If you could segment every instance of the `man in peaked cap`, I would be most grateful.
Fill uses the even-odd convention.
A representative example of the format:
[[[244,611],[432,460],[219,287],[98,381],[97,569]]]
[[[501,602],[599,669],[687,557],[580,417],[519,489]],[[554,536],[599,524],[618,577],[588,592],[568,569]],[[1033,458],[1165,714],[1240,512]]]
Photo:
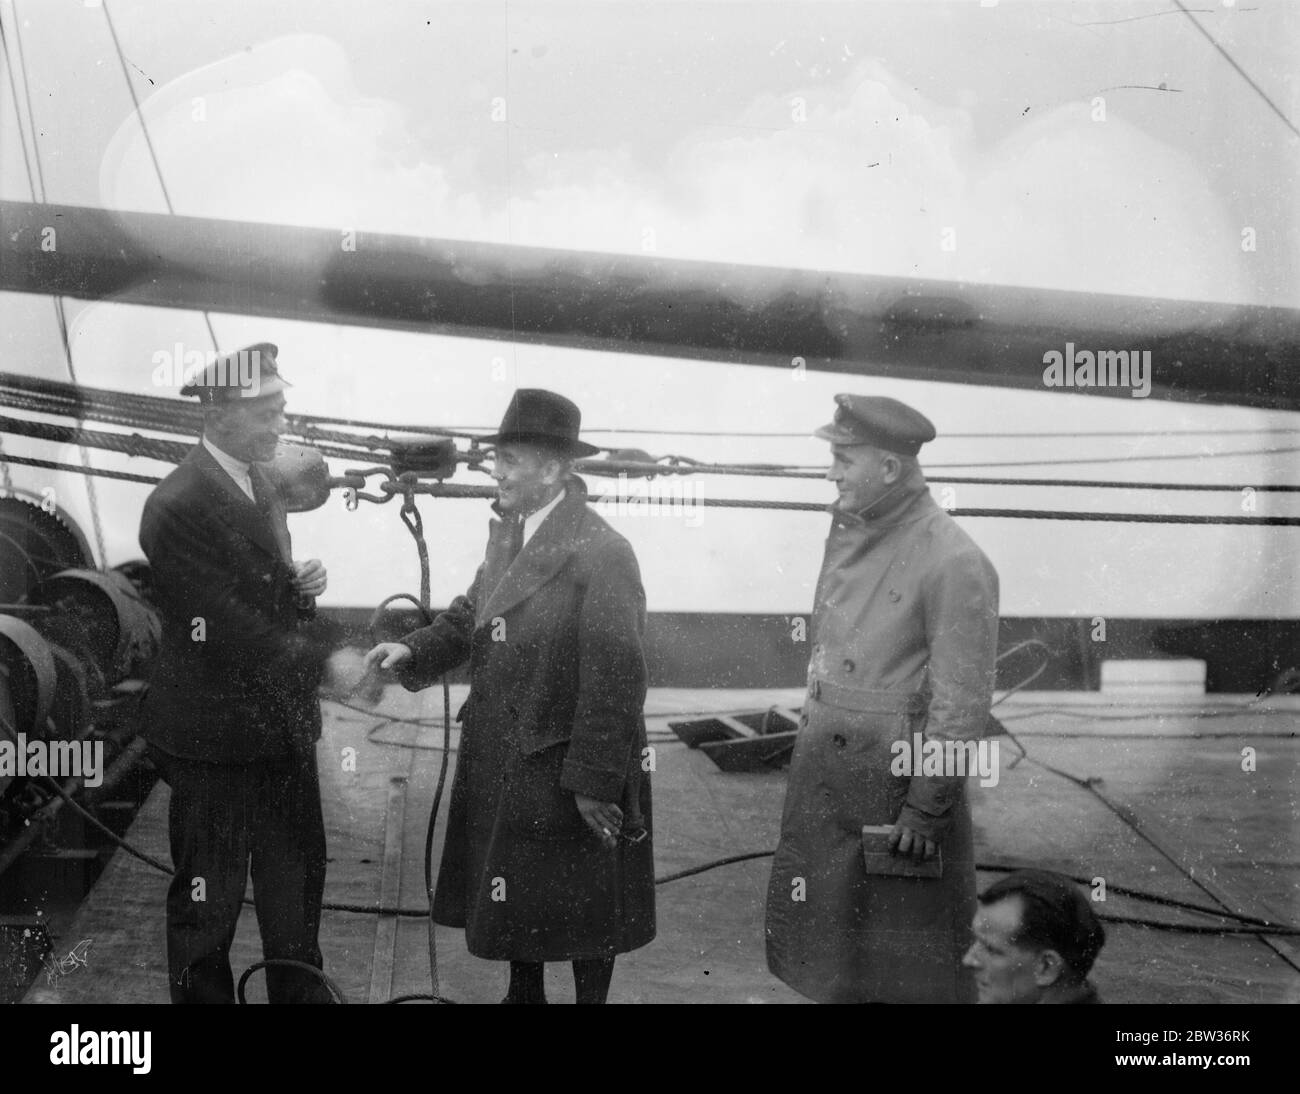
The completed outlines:
[[[195,375],[182,388],[180,394],[186,397],[198,397],[205,407],[232,402],[239,399],[267,398],[283,392],[291,386],[279,375],[276,360],[278,349],[273,343],[259,343],[217,358]]]
[[[421,630],[371,649],[365,661],[396,672],[405,687],[416,691],[468,659],[471,678],[433,910],[437,923],[464,928],[470,954],[511,964],[507,1003],[544,1003],[544,962],[572,961],[577,1003],[605,1003],[616,955],[646,945],[655,935],[650,785],[643,766],[646,671],[642,648],[646,600],[631,545],[588,506],[586,486],[572,472],[574,459],[600,451],[579,440],[580,410],[565,397],[535,388],[516,391],[493,443],[498,494],[485,557],[468,592]]]
[[[892,398],[840,394],[832,422],[815,433],[831,445],[832,461],[827,477],[839,491],[815,597],[808,685],[767,897],[767,957],[771,971],[802,994],[823,1002],[974,1002],[973,982],[962,964],[975,903],[973,840],[963,772],[897,765],[895,742],[967,741],[981,737],[991,706],[998,628],[998,579],[992,565],[976,544],[931,498],[916,455],[937,434],[928,418]],[[888,828],[887,853],[868,859],[868,826]]]
[[[144,508],[139,539],[149,561],[165,630],[143,711],[150,754],[170,788],[169,835],[174,875],[167,898],[167,939],[171,997],[174,1002],[234,1002],[230,954],[250,866],[264,956],[323,965],[317,939],[324,885],[326,854],[315,750],[322,723],[316,690],[330,645],[328,630],[315,616],[315,598],[326,589],[326,573],[319,560],[294,563],[283,501],[259,464],[272,459],[283,430],[286,382],[278,373],[275,345],[262,343],[215,360],[181,390],[200,399],[204,412],[203,439],[151,494]],[[270,967],[265,978],[270,1002],[329,1002],[329,995],[317,978],[291,967]]]

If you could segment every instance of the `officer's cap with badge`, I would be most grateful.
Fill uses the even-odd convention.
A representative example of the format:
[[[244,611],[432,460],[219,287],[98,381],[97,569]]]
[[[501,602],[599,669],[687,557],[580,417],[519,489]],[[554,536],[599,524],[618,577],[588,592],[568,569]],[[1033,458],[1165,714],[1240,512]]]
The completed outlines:
[[[833,421],[817,430],[814,435],[835,445],[849,446],[866,445],[906,456],[916,456],[922,445],[936,438],[935,426],[923,414],[893,398],[845,393],[835,395],[836,407]]]
[[[198,398],[204,407],[223,405],[246,399],[264,398],[282,392],[292,386],[279,375],[276,359],[278,347],[271,343],[258,343],[216,358],[200,372],[193,376],[180,392],[182,396]]]

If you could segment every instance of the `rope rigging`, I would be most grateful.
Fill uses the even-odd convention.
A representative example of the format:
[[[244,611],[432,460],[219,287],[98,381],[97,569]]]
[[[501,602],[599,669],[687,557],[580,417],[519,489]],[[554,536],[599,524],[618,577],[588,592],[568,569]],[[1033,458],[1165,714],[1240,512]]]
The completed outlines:
[[[192,444],[171,438],[202,432],[202,410],[170,398],[121,392],[0,372],[0,405],[44,416],[101,421],[133,432],[112,432],[0,415],[0,432],[55,443],[101,448],[131,457],[178,463]],[[446,498],[487,498],[493,496],[491,488],[441,482],[416,481],[412,474],[395,475],[390,466],[399,438],[380,435],[386,432],[409,436],[416,427],[394,427],[375,422],[348,420],[366,435],[332,427],[342,420],[303,414],[290,416],[287,439],[314,447],[325,456],[346,460],[382,461],[379,466],[348,470],[330,479],[330,486],[345,490],[350,509],[358,499],[381,504],[400,494],[417,493]],[[824,471],[773,464],[720,464],[678,455],[653,458],[640,451],[607,447],[605,457],[578,461],[581,473],[621,478],[617,494],[592,496],[594,501],[616,502],[633,512],[642,505],[823,512],[828,508],[822,502],[692,496],[651,497],[626,480],[703,475],[822,480]],[[1163,524],[1287,527],[1300,525],[1300,518],[1283,516],[1159,514],[1010,508],[947,508],[954,517]],[[1066,479],[1009,479],[981,476],[930,476],[931,484],[1032,487],[1279,493],[1300,493],[1300,485],[1280,483],[1236,484],[1148,482]],[[109,469],[75,466],[33,457],[7,456],[10,463],[142,483],[158,482],[154,477]],[[481,471],[490,454],[472,435],[469,446],[455,451],[455,464]],[[450,436],[453,432],[430,427],[430,435]],[[366,480],[377,475],[385,478],[372,489]]]
[[[13,65],[9,56],[7,38],[4,42],[6,64],[9,69],[11,86],[14,90],[14,105],[29,185],[34,200],[46,201],[46,189],[39,143],[39,130],[35,118],[22,39],[21,20],[18,15],[17,0],[13,0],[14,34],[23,86],[32,146],[32,156],[28,161],[26,143],[23,133],[22,115],[13,81]],[[93,470],[87,446],[83,444],[78,446],[81,463],[86,473],[84,480],[96,544],[101,562],[106,564],[107,558],[105,539]],[[72,385],[77,385],[63,296],[53,296],[52,300],[65,365]],[[4,479],[7,488],[10,484],[10,475],[6,466]],[[3,35],[3,24],[0,20],[0,35]],[[35,181],[31,173],[35,166]]]
[[[107,0],[102,0],[101,6],[123,76],[146,146],[168,213],[172,216],[176,213],[144,115],[140,107],[140,102],[130,75],[127,61],[116,31]],[[220,346],[208,312],[204,309],[202,316],[214,350],[219,352]]]

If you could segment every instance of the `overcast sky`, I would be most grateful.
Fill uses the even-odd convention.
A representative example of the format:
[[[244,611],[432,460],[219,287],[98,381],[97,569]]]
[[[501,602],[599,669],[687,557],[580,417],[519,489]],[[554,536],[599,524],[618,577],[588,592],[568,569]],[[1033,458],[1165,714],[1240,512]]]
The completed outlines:
[[[110,6],[178,213],[639,252],[650,230],[658,253],[888,273],[978,278],[994,282],[1300,305],[1294,196],[1300,141],[1172,3],[670,3],[371,3],[310,0],[112,0]],[[50,199],[153,211],[164,209],[100,6],[81,0],[3,0],[20,15]],[[1285,113],[1296,115],[1300,10],[1293,3],[1203,3],[1195,16]],[[19,156],[4,156],[3,196],[29,197]],[[956,228],[957,252],[939,250],[940,229]],[[1258,251],[1241,251],[1241,228],[1256,228]],[[15,148],[11,108],[1,130],[7,152]]]

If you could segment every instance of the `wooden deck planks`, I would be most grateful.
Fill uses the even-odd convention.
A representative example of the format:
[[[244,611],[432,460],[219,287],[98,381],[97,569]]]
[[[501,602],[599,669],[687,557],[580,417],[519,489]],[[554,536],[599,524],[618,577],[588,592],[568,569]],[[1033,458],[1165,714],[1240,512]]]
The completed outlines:
[[[1259,714],[1209,725],[1182,715],[1165,719],[1103,724],[1042,712],[1010,722],[1035,757],[1077,775],[1102,777],[1104,792],[1151,820],[1194,862],[1209,864],[1225,897],[1250,903],[1239,910],[1300,919],[1300,860],[1296,838],[1297,719]],[[440,753],[367,744],[364,731],[377,720],[327,704],[326,730],[319,752],[330,859],[326,901],[426,906],[421,854]],[[660,887],[658,938],[648,946],[618,961],[611,1002],[788,1002],[800,998],[766,972],[762,929],[768,860],[760,858]],[[1004,739],[999,784],[971,790],[980,860],[1031,862],[1208,904],[1209,900],[1087,792],[1026,763],[1008,768],[1014,749]],[[669,713],[797,705],[790,692],[725,692],[659,689],[651,696],[657,866],[661,874],[723,856],[775,846],[785,785],[783,772],[731,775],[719,771],[700,753],[661,739]],[[1113,924],[1094,978],[1108,1001],[1300,1001],[1300,976],[1254,939],[1173,935]],[[119,852],[85,902],[60,947],[91,937],[90,964],[50,984],[41,976],[26,1001],[157,1002],[167,999],[163,922],[166,876]],[[327,969],[354,1003],[429,989],[426,922],[326,911],[321,934]],[[495,1003],[505,991],[505,969],[467,955],[461,931],[439,928],[437,935],[443,993],[457,1001]],[[130,841],[166,861],[166,788],[161,783],[130,829]],[[1116,708],[1100,696],[1030,694],[998,708],[1003,716],[1059,702],[1112,713]],[[384,710],[440,717],[442,696],[434,690],[414,697],[390,688]],[[261,957],[254,915],[243,916],[231,958],[237,973]],[[394,724],[374,736],[432,747],[441,741],[441,729]],[[1179,913],[1111,895],[1106,911],[1177,918]],[[548,968],[548,993],[556,1003],[573,999],[568,970]],[[1240,771],[1241,747],[1258,746],[1258,769],[1250,776]],[[1188,741],[1172,735],[1210,728],[1233,736]],[[250,1002],[265,999],[260,975],[250,984]],[[393,779],[406,779],[398,806]],[[1089,727],[1112,736],[1088,737]]]

